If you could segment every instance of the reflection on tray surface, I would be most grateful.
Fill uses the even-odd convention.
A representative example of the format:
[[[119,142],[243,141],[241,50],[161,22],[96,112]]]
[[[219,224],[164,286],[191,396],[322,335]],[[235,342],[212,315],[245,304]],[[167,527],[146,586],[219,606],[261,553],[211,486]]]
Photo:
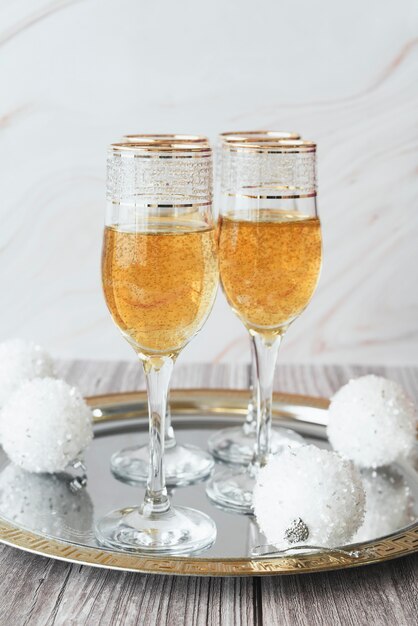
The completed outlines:
[[[118,506],[124,502],[139,502],[144,489],[124,486],[112,476],[109,470],[109,459],[113,451],[132,442],[132,434],[122,432],[95,438],[86,456],[88,477],[87,488],[74,493],[70,487],[73,476],[64,473],[56,475],[30,474],[6,461],[5,457],[0,451],[0,516],[17,526],[39,534],[86,546],[97,547],[94,531],[94,516],[98,517],[111,506]],[[362,470],[367,499],[367,511],[363,526],[353,538],[353,543],[373,540],[393,533],[404,528],[417,519],[415,505],[418,495],[418,478],[413,470],[404,472],[400,467],[391,466],[376,471]],[[205,482],[195,485],[176,489],[175,499],[181,505],[194,506],[214,517],[218,528],[216,544],[204,553],[205,558],[255,557],[254,549],[267,543],[253,518],[223,511],[212,505],[205,495]],[[203,417],[200,429],[190,428],[184,436],[194,444],[204,447],[210,433],[210,417],[206,423]],[[137,433],[134,441],[145,442],[145,436]],[[312,442],[300,426],[300,432],[307,440]],[[324,441],[314,441],[321,446],[329,447]],[[106,475],[106,489],[103,482]]]
[[[363,524],[354,537],[352,542],[359,542],[371,540],[378,537],[382,537],[407,526],[414,521],[414,500],[410,486],[404,476],[396,469],[392,467],[385,467],[377,470],[363,469],[361,473],[366,494],[366,512]]]
[[[10,463],[0,471],[0,513],[5,519],[29,530],[48,536],[62,538],[69,541],[79,541],[93,536],[93,504],[86,489],[82,489],[74,493],[70,487],[72,476],[64,473],[51,475],[47,474],[32,474]]]

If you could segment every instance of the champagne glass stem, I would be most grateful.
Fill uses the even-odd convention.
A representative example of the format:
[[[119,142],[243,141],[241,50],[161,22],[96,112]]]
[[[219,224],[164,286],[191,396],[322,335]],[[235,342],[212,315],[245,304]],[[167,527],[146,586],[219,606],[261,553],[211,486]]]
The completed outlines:
[[[251,350],[250,379],[250,391],[251,395],[249,400],[247,414],[243,426],[243,428],[245,435],[250,435],[251,433],[255,433],[256,429],[257,413],[257,371],[255,350],[253,341],[250,342]]]
[[[257,333],[252,333],[252,339],[256,358],[257,376],[257,427],[256,448],[254,454],[253,464],[259,467],[265,465],[271,452],[272,399],[274,375],[278,352],[281,342],[281,336],[275,336],[271,338],[267,338]]]
[[[170,392],[168,392],[166,404],[165,425],[165,448],[166,450],[175,446],[176,444],[176,440],[174,430],[171,421],[170,395]]]
[[[149,472],[144,502],[144,509],[151,514],[169,511],[170,505],[165,484],[164,467],[165,424],[167,401],[170,380],[174,364],[173,357],[162,357],[143,361],[148,396],[149,418]]]

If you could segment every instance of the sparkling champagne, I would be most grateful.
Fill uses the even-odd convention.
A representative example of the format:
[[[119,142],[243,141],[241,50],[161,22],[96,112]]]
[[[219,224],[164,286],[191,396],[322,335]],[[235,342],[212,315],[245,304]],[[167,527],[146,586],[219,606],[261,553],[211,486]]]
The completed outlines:
[[[248,328],[264,334],[280,334],[299,315],[309,302],[316,288],[321,265],[321,236],[319,219],[301,216],[295,212],[278,211],[260,209],[246,212],[242,211],[224,215],[220,218],[219,229],[219,253],[221,277],[223,288],[230,305]]]
[[[105,227],[102,263],[103,286],[106,302],[115,322],[128,340],[139,352],[147,356],[177,353],[200,329],[211,309],[216,293],[218,281],[218,269],[215,230],[207,225],[151,222],[139,230],[134,227]]]

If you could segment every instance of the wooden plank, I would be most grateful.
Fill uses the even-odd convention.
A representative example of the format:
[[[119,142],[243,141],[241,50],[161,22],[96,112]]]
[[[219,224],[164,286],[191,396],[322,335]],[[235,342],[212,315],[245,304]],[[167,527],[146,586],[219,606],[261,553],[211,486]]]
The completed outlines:
[[[0,609],[0,624],[18,626],[57,625],[124,625],[143,624],[167,626],[190,624],[199,626],[224,624],[228,626],[245,626],[254,624],[253,607],[254,581],[250,579],[218,579],[151,576],[129,573],[123,573],[68,564],[26,554],[12,548],[3,547],[0,553],[1,590]]]
[[[366,567],[348,571],[340,571],[311,575],[293,576],[278,578],[266,578],[261,580],[262,596],[262,623],[271,626],[281,625],[298,626],[348,625],[393,626],[414,626],[418,609],[416,581],[418,572],[418,559],[414,555],[378,566]]]

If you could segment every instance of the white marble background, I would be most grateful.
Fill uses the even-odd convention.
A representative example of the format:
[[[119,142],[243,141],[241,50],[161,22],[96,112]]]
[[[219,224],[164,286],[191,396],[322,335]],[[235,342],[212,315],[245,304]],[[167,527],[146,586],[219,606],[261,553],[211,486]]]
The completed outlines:
[[[99,273],[104,187],[105,146],[125,132],[197,132],[216,138],[217,131],[261,127],[297,130],[319,143],[320,210],[323,224],[325,255],[320,287],[309,308],[290,330],[281,355],[285,361],[418,363],[418,6],[416,0],[353,0],[344,3],[331,0],[187,1],[93,0],[0,0],[0,321],[0,339],[17,336],[37,339],[59,357],[124,358],[133,355],[111,322],[101,294]],[[247,335],[220,295],[208,324],[180,357],[186,361],[248,359]]]

